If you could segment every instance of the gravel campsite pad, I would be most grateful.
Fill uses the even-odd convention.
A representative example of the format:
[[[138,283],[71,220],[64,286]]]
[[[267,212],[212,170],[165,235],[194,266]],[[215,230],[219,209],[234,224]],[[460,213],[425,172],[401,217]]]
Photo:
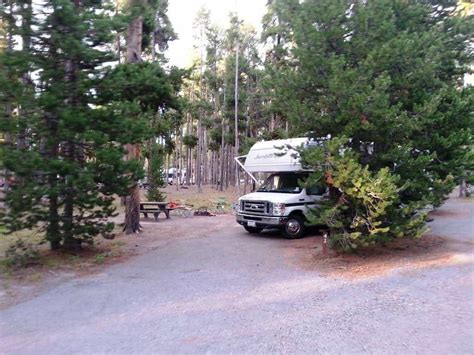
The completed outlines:
[[[388,353],[467,353],[473,349],[474,270],[473,265],[474,202],[453,197],[434,214],[430,233],[417,241],[400,241],[385,248],[377,248],[352,255],[323,254],[322,237],[316,234],[297,240],[283,240],[277,232],[270,231],[257,235],[248,234],[236,224],[232,215],[163,219],[158,222],[144,221],[144,233],[118,238],[122,243],[122,258],[89,268],[82,273],[73,271],[53,283],[54,277],[45,278],[42,287],[25,286],[18,300],[0,311],[0,339],[2,353],[88,353],[213,352],[286,352],[339,353],[372,351]]]

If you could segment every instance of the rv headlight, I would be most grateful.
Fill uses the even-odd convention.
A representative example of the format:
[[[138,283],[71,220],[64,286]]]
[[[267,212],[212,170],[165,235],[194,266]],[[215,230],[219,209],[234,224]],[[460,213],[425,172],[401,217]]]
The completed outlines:
[[[273,206],[273,215],[284,215],[285,211],[285,204],[283,203],[274,203]]]

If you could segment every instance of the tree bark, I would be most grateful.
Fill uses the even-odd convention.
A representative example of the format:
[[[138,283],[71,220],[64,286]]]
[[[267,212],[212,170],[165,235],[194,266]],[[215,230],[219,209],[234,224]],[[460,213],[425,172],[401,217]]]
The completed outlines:
[[[237,37],[236,53],[235,74],[234,97],[235,103],[234,112],[235,118],[234,116],[235,123],[234,121],[235,129],[235,146],[234,155],[236,158],[239,154],[239,127],[238,122],[239,124],[238,113],[238,106],[239,92],[238,94],[239,86],[239,40]],[[240,183],[238,174],[239,170],[239,166],[236,162],[232,160],[233,164],[235,168],[235,183],[237,190],[237,196],[240,197]]]
[[[49,222],[46,228],[46,240],[49,241],[51,250],[56,250],[60,248],[61,238],[59,223],[60,218],[58,209],[59,209],[57,186],[57,176],[54,174],[49,174],[48,179],[48,187],[50,192],[48,198],[49,205],[48,206],[48,220]],[[57,120],[46,113],[45,116],[45,121],[53,138],[57,136]],[[49,160],[53,160],[57,159],[59,148],[59,143],[53,142],[46,153]]]
[[[32,9],[32,0],[27,0],[23,2],[22,17],[22,51],[26,56],[30,53],[31,47],[31,41]],[[20,124],[20,130],[17,139],[17,149],[21,150],[26,148],[26,128]],[[33,96],[33,88],[31,84],[31,80],[29,71],[28,70],[22,74],[22,81],[26,90],[29,91],[30,89]],[[17,111],[18,119],[20,119],[21,112],[21,108],[18,106]]]
[[[126,234],[136,233],[140,231],[140,194],[139,187],[137,181],[129,190],[129,194],[126,198],[126,206],[125,221],[124,230]],[[140,154],[139,151],[139,146],[135,144],[127,144],[126,148],[127,152],[127,160],[134,159],[138,159]]]
[[[467,193],[467,183],[465,178],[462,178],[460,182],[459,197],[465,197],[467,196],[466,191]]]
[[[203,140],[203,129],[202,122],[203,112],[202,108],[199,108],[198,113],[198,123],[197,132],[198,140],[197,144],[196,163],[196,182],[198,189],[198,193],[202,193],[202,171],[204,143]],[[199,89],[199,100],[203,100],[204,96],[203,91],[203,26],[204,25],[200,24],[200,66]]]
[[[138,182],[135,182],[133,186],[129,188],[129,193],[126,199],[125,221],[124,230],[126,234],[136,233],[140,231],[140,194]],[[141,56],[142,50],[141,46],[142,42],[142,29],[143,17],[140,15],[133,19],[128,26],[127,31],[127,56],[126,58],[128,63],[135,63],[141,61]],[[140,150],[138,144],[126,144],[126,150],[127,154],[126,159],[129,160],[134,159],[138,160],[140,156]],[[132,3],[134,0],[128,0]]]
[[[223,112],[221,112],[221,140],[220,161],[220,166],[219,191],[223,191],[224,187],[225,167],[225,130],[226,132],[225,125],[225,118]],[[224,85],[224,95],[222,103],[222,106],[225,107],[226,93],[226,88]]]

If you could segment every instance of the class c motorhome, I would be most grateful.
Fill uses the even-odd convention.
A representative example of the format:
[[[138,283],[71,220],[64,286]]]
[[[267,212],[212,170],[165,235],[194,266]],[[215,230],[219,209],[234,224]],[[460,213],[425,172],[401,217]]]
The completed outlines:
[[[284,236],[288,238],[298,238],[303,236],[307,221],[306,216],[310,208],[316,207],[326,191],[326,186],[301,187],[301,182],[305,180],[311,172],[302,166],[299,157],[299,150],[318,143],[308,138],[292,138],[292,139],[264,141],[254,144],[247,155],[235,158],[242,168],[258,183],[253,173],[266,173],[270,174],[263,184],[258,187],[256,191],[240,197],[238,201],[238,211],[236,215],[236,221],[250,233],[258,233],[267,228],[279,228]]]

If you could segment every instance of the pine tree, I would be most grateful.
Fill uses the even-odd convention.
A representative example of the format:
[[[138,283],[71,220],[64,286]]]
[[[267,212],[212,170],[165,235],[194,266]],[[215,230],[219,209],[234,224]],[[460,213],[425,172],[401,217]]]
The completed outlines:
[[[343,149],[350,149],[355,153],[354,161],[374,177],[382,171],[394,177],[391,181],[398,187],[387,218],[397,221],[402,226],[411,220],[422,230],[422,226],[414,222],[420,215],[416,212],[426,206],[439,206],[452,189],[466,162],[472,142],[472,118],[473,88],[461,88],[459,84],[473,57],[468,45],[473,28],[472,20],[455,16],[455,1],[425,1],[377,0],[365,2],[355,1],[306,1],[280,0],[275,2],[281,22],[285,24],[286,64],[278,74],[273,87],[276,106],[292,123],[293,134],[308,134],[318,137],[348,137]],[[396,230],[394,226],[381,234],[391,237],[420,235],[415,229]],[[354,205],[344,207],[355,214]],[[310,164],[317,167],[320,163],[311,159]],[[344,225],[349,230],[353,227]]]
[[[19,147],[10,143],[2,148],[4,166],[11,172],[15,182],[7,194],[6,201],[8,208],[1,218],[10,231],[33,228],[43,230],[52,248],[79,249],[84,242],[92,242],[92,238],[99,234],[110,238],[114,225],[106,220],[114,213],[114,194],[124,194],[131,182],[140,176],[140,167],[136,163],[123,160],[123,145],[132,142],[141,141],[146,133],[144,122],[127,115],[120,115],[116,105],[105,105],[101,95],[110,67],[106,65],[114,60],[113,54],[107,49],[121,23],[110,16],[114,10],[106,3],[83,1],[51,0],[32,8],[32,26],[28,28],[33,46],[30,52],[15,50],[1,54],[0,63],[6,70],[1,83],[0,100],[3,105],[15,105],[20,109],[18,117],[14,118],[1,115],[1,130],[15,137],[22,135],[23,144]],[[13,80],[8,76],[19,72],[36,73],[32,81]],[[22,8],[21,3],[15,3],[15,7]]]
[[[165,180],[163,172],[163,168],[164,162],[163,160],[164,156],[163,148],[155,142],[150,146],[149,159],[149,167],[148,182],[149,186],[147,192],[147,199],[150,201],[164,201],[165,196],[160,190],[165,184]]]

